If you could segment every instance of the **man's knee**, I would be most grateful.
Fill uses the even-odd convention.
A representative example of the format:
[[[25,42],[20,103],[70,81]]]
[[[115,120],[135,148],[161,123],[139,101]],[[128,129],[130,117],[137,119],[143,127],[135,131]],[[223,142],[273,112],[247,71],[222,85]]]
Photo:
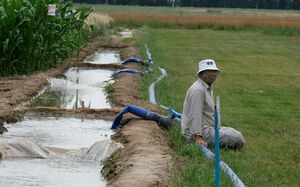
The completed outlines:
[[[241,133],[238,131],[232,128],[228,127],[221,127],[220,130],[220,146],[225,148],[234,149],[241,149],[243,146],[245,142],[245,141]]]

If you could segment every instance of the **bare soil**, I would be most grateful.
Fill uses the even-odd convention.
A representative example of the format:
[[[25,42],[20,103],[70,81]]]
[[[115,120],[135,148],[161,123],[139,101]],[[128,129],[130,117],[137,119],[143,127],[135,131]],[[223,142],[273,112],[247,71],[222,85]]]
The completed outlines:
[[[35,74],[27,76],[9,77],[0,77],[0,133],[5,133],[6,129],[3,126],[3,122],[14,122],[20,120],[24,114],[29,115],[58,116],[79,116],[89,118],[99,118],[113,120],[116,114],[125,106],[131,104],[140,106],[152,111],[157,112],[161,110],[158,105],[154,105],[142,100],[139,91],[140,75],[126,74],[121,74],[115,78],[115,82],[113,85],[113,90],[109,97],[113,107],[112,109],[103,109],[99,110],[93,109],[83,109],[69,110],[57,108],[46,108],[39,107],[33,108],[24,106],[24,103],[40,92],[48,83],[47,78],[52,77],[62,77],[64,72],[71,67],[85,67],[111,69],[113,70],[127,68],[141,69],[142,65],[131,63],[125,66],[116,64],[102,65],[98,65],[82,63],[86,56],[93,54],[99,47],[119,49],[122,60],[129,57],[139,57],[138,48],[132,44],[123,44],[120,38],[115,37],[111,42],[103,38],[96,38],[81,50],[80,54],[69,58],[55,67],[47,71],[36,72]],[[155,122],[147,121],[130,114],[126,114],[124,118],[122,126],[114,136],[113,139],[123,144],[124,148],[119,150],[104,162],[103,173],[108,182],[108,186],[168,186],[170,178],[170,172],[173,164],[172,157],[173,153],[168,144],[169,142],[165,131],[160,128]]]

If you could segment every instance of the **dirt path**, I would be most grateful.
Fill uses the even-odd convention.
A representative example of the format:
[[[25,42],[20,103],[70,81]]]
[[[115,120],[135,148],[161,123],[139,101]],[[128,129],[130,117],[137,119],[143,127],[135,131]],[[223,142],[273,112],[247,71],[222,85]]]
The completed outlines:
[[[89,67],[111,69],[118,69],[125,68],[123,65],[93,65],[82,63],[83,59],[87,56],[95,52],[97,48],[101,47],[110,48],[118,48],[122,59],[129,57],[139,57],[138,48],[133,45],[123,44],[119,38],[114,38],[112,42],[106,42],[104,39],[98,38],[82,49],[77,60],[77,57],[73,57],[66,60],[62,64],[47,71],[38,72],[30,76],[10,77],[6,77],[0,78],[0,133],[6,131],[2,124],[5,120],[10,123],[21,119],[23,113],[35,115],[57,116],[70,116],[74,115],[94,118],[99,117],[112,120],[117,113],[125,106],[129,104],[138,105],[155,112],[160,111],[159,107],[142,100],[138,91],[140,78],[140,75],[122,74],[117,77],[113,86],[113,91],[110,95],[111,101],[113,105],[113,109],[103,110],[81,109],[73,110],[69,110],[54,108],[29,108],[20,106],[20,104],[35,96],[39,91],[47,85],[47,78],[52,77],[61,77],[66,70],[71,67]],[[172,151],[169,147],[166,132],[160,128],[155,122],[147,121],[143,120],[132,115],[125,115],[126,120],[123,125],[112,138],[124,144],[124,148],[118,151],[110,158],[105,162],[103,172],[108,182],[108,186],[168,186],[170,178],[170,172],[172,165]],[[129,64],[125,67],[139,69],[142,67],[137,64]]]

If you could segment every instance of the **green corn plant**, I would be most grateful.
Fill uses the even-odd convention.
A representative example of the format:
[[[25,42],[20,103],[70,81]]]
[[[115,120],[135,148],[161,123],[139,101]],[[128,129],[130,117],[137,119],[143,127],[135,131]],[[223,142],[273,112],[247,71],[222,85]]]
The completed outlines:
[[[50,68],[56,63],[69,56],[72,51],[76,50],[86,42],[89,36],[81,33],[88,32],[84,30],[84,19],[90,14],[91,10],[86,8],[75,8],[71,2],[61,3],[60,0],[0,0],[0,76],[4,76],[24,74],[29,74],[39,70],[44,70]],[[56,4],[57,7],[56,16],[47,16],[48,4]]]

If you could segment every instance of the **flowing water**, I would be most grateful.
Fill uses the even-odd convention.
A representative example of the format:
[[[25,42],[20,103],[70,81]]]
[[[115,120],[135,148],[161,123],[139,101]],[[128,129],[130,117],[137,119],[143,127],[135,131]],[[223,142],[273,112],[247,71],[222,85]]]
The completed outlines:
[[[85,186],[90,187],[106,186],[105,180],[100,176],[100,164],[94,161],[83,159],[23,159],[17,160],[4,160],[0,161],[0,186],[7,187],[43,186],[44,187],[81,187]]]
[[[11,186],[71,186],[77,187],[86,186],[106,186],[106,182],[100,174],[101,166],[100,161],[104,159],[112,144],[110,137],[113,133],[110,129],[111,122],[98,119],[59,118],[51,117],[41,117],[39,118],[26,118],[22,121],[14,124],[5,124],[8,132],[0,136],[0,151],[2,154],[3,160],[0,161],[0,186],[10,187]]]
[[[43,94],[33,100],[30,104],[32,106],[40,106],[55,107],[59,107],[67,109],[88,108],[98,109],[103,108],[112,108],[106,98],[105,86],[113,82],[111,79],[111,75],[114,71],[106,70],[92,69],[76,68],[72,68],[65,73],[66,79],[59,79],[53,78],[49,79],[50,83],[51,83],[50,87],[45,90]]]
[[[88,147],[98,141],[107,140],[112,135],[112,131],[110,130],[111,122],[98,119],[96,120],[88,119],[66,118],[62,118],[49,117],[45,118],[27,118],[23,121],[12,124],[4,125],[9,131],[1,136],[4,137],[18,137],[29,138],[33,139],[37,143],[46,146],[58,147],[72,149],[77,148]]]
[[[87,57],[84,61],[85,63],[100,64],[105,64],[120,63],[121,61],[119,53],[117,51],[113,51],[100,49],[95,53],[94,54]]]

